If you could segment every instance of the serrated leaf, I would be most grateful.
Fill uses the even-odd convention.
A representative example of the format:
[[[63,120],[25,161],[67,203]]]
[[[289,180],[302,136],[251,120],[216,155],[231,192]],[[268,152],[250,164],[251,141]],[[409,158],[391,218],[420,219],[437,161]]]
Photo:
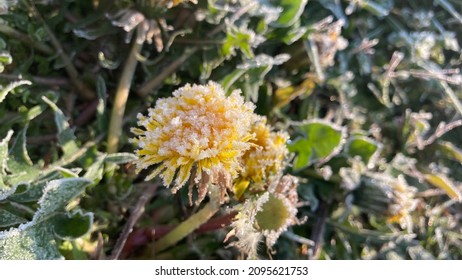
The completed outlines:
[[[422,174],[424,175],[424,179],[430,184],[441,189],[447,193],[451,198],[457,201],[462,201],[462,196],[459,190],[449,178],[442,174]]]
[[[137,159],[137,158],[138,157],[131,153],[112,153],[114,154],[110,154],[106,155],[105,160],[105,162],[119,164],[123,164],[131,162]]]
[[[380,146],[377,142],[372,139],[365,137],[359,136],[355,136],[350,139],[346,145],[346,150],[348,155],[353,158],[359,156],[366,165],[370,163],[376,156],[380,150]]]
[[[19,224],[27,222],[27,220],[8,211],[3,209],[0,209],[0,228],[4,228]]]
[[[37,222],[46,218],[51,215],[58,210],[64,209],[67,203],[74,198],[83,193],[85,189],[91,182],[90,180],[82,178],[66,178],[64,179],[54,180],[49,182],[46,186],[44,190],[43,195],[38,202],[40,207],[38,211],[34,214],[33,220]]]
[[[345,130],[331,123],[319,120],[316,120],[299,127],[304,132],[305,137],[296,139],[292,144],[288,145],[289,151],[297,153],[294,164],[294,169],[297,170],[301,169],[315,163],[321,163],[326,161],[339,152],[342,146],[345,136]]]
[[[42,95],[42,100],[50,106],[54,112],[55,118],[55,123],[58,129],[58,141],[63,151],[65,158],[70,157],[78,151],[78,147],[75,141],[75,136],[73,131],[70,127],[63,112],[49,99]]]
[[[93,223],[93,213],[83,213],[80,211],[77,212],[72,214],[60,214],[53,219],[53,229],[56,236],[61,239],[66,240],[73,240],[82,236],[83,236],[89,232]]]
[[[308,1],[309,0],[282,0],[275,2],[278,6],[282,7],[283,10],[280,15],[278,19],[274,25],[278,27],[288,27],[292,25],[299,19],[303,12]]]

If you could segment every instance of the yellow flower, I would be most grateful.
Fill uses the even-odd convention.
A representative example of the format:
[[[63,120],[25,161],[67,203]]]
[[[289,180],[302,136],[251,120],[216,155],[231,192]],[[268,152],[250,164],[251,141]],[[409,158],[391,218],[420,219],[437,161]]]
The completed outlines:
[[[251,132],[255,134],[255,138],[250,141],[253,144],[250,149],[246,151],[241,159],[241,162],[243,169],[235,185],[235,194],[239,199],[251,182],[254,189],[260,189],[271,182],[271,180],[279,177],[286,166],[286,160],[288,153],[286,143],[289,138],[288,134],[284,132],[272,132],[270,126],[266,124],[266,118],[261,117],[258,121],[253,124]]]
[[[185,184],[189,178],[194,166],[196,170],[195,182],[199,183],[203,172],[210,176],[215,172],[226,172],[235,178],[240,168],[239,159],[246,150],[250,148],[253,135],[250,131],[251,124],[255,122],[254,105],[244,101],[238,90],[226,96],[221,86],[210,81],[207,85],[186,85],[173,93],[173,97],[160,99],[156,103],[155,107],[148,109],[148,116],[138,115],[138,125],[145,129],[133,128],[132,132],[138,136],[131,140],[140,147],[136,152],[139,158],[136,165],[138,171],[153,165],[157,166],[154,170],[145,180],[149,180],[160,174],[165,186],[170,186],[176,176],[172,192],[174,193]]]

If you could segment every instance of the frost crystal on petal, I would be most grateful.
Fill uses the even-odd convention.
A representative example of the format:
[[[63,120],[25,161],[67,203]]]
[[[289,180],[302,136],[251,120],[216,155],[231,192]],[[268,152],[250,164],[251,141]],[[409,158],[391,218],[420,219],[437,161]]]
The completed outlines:
[[[184,185],[191,175],[192,169],[196,168],[196,183],[203,172],[211,175],[217,170],[228,172],[232,177],[236,176],[240,168],[239,159],[242,155],[251,145],[249,141],[254,137],[250,130],[257,117],[253,112],[254,108],[253,104],[245,102],[239,91],[234,91],[227,97],[221,86],[211,81],[207,85],[187,85],[173,92],[173,97],[158,100],[155,107],[149,110],[148,116],[138,115],[138,124],[145,129],[131,129],[138,136],[131,141],[137,143],[140,149],[137,150],[138,160],[135,165],[139,171],[153,165],[157,166],[148,178],[152,178],[158,175],[162,178],[165,186],[174,185],[172,191],[176,191]]]

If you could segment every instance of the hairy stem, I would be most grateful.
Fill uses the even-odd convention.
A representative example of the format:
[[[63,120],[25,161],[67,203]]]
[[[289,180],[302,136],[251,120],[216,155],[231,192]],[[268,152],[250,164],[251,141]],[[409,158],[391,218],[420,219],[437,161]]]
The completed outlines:
[[[138,63],[137,56],[141,49],[143,45],[138,43],[134,40],[130,53],[126,61],[116,92],[110,120],[107,142],[107,153],[113,153],[117,152],[119,143],[119,139],[121,134],[123,123],[123,118],[128,97],[129,91],[136,67]]]
[[[209,195],[210,201],[200,210],[196,213],[191,216],[180,224],[166,235],[157,241],[154,245],[155,254],[156,253],[160,252],[174,245],[184,238],[197,229],[206,222],[219,210],[220,206],[220,191],[218,186],[212,185],[209,188]]]

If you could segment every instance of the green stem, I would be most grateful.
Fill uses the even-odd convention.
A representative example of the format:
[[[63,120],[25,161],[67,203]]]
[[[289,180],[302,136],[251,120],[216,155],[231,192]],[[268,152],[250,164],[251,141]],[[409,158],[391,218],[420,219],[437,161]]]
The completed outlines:
[[[157,241],[154,245],[155,254],[156,253],[160,252],[174,245],[197,229],[206,222],[219,210],[220,206],[220,193],[219,186],[214,185],[210,185],[209,190],[209,195],[210,201],[199,211],[191,216],[180,224],[166,235]]]
[[[4,24],[0,24],[0,33],[2,33],[8,36],[18,40],[26,44],[47,55],[51,55],[55,52],[49,46],[41,42],[37,41],[33,39],[27,35],[22,33],[11,27]]]
[[[118,85],[112,110],[108,133],[107,144],[107,153],[114,153],[118,151],[119,139],[121,134],[123,122],[123,118],[126,105],[131,84],[137,64],[138,64],[137,55],[140,51],[142,47],[142,44],[137,43],[135,38],[130,53],[127,59]]]

